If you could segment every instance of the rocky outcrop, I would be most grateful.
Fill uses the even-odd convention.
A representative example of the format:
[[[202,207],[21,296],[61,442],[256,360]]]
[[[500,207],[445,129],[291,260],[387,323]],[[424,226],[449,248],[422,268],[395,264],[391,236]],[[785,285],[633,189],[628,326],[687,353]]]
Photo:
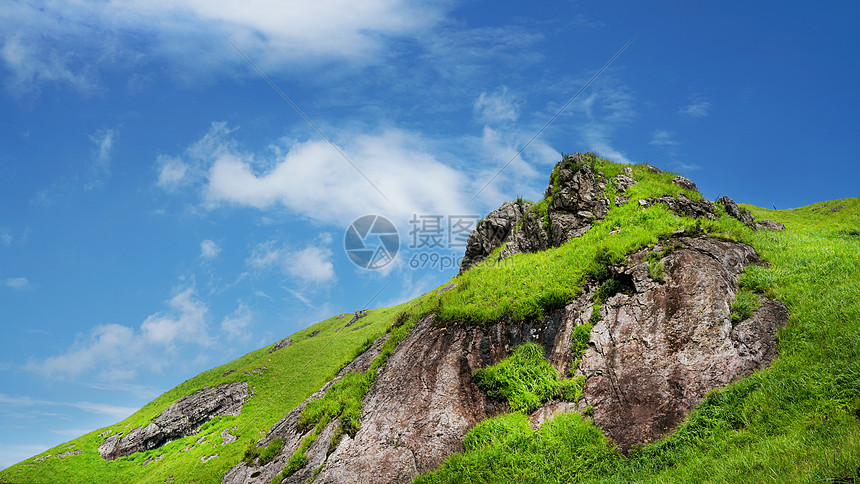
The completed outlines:
[[[274,352],[285,348],[292,344],[292,340],[288,338],[284,338],[274,345],[273,346],[269,351],[269,353],[273,353]]]
[[[602,190],[607,182],[603,174],[596,172],[589,163],[589,155],[577,153],[565,157],[555,168],[543,202],[536,205],[530,202],[508,202],[489,214],[470,234],[460,269],[461,273],[484,259],[495,250],[505,244],[507,245],[500,254],[501,259],[517,253],[536,252],[560,245],[587,232],[594,220],[601,219],[607,215],[610,203]],[[614,182],[622,192],[636,183],[627,173],[617,176]]]
[[[581,406],[591,405],[595,422],[612,441],[625,451],[635,444],[650,442],[667,434],[677,426],[708,391],[744,377],[770,363],[776,356],[775,332],[787,319],[787,310],[782,303],[762,297],[762,306],[748,320],[732,324],[729,306],[737,290],[737,279],[744,266],[758,262],[757,253],[747,245],[706,238],[681,238],[670,242],[669,251],[661,260],[665,272],[664,283],[654,282],[648,275],[647,250],[631,255],[627,266],[616,269],[618,274],[632,280],[635,290],[630,294],[618,294],[607,301],[599,321],[591,331],[590,347],[583,356],[578,370],[587,377]]]
[[[157,448],[168,442],[197,433],[202,425],[217,416],[227,415],[238,416],[248,395],[248,382],[235,382],[224,384],[211,388],[205,388],[191,395],[179,399],[158,415],[146,427],[137,427],[124,436],[118,434],[108,437],[98,448],[101,457],[107,460],[113,460],[118,457],[131,455],[136,452]]]
[[[785,226],[781,223],[769,220],[756,221],[754,217],[750,211],[744,208],[739,207],[732,199],[726,196],[721,196],[716,202],[724,208],[728,214],[745,224],[754,230],[763,230],[780,231],[785,230]]]
[[[632,254],[625,265],[611,270],[630,294],[619,293],[606,301],[578,371],[587,377],[581,403],[552,401],[531,415],[530,420],[537,426],[557,413],[591,405],[596,424],[622,449],[658,438],[675,428],[708,391],[745,376],[770,362],[776,355],[775,331],[788,317],[781,303],[763,299],[762,306],[750,319],[732,325],[728,307],[737,289],[737,278],[744,266],[759,261],[750,246],[707,238],[682,237],[666,241],[663,246]],[[579,299],[541,319],[514,323],[502,321],[482,326],[437,322],[432,314],[424,317],[394,350],[364,399],[358,432],[352,437],[345,434],[333,449],[328,442],[339,424],[331,421],[307,452],[308,464],[283,482],[304,482],[316,470],[315,483],[410,482],[418,474],[435,468],[453,453],[463,450],[462,438],[470,428],[483,419],[508,410],[507,403],[487,396],[473,381],[472,372],[504,360],[517,345],[531,340],[543,346],[548,360],[563,375],[569,374],[571,361],[571,335],[576,326],[587,323],[592,312],[591,287]],[[283,451],[268,464],[240,464],[226,474],[223,483],[268,482],[278,475],[307,434],[297,430],[299,416],[307,401],[321,397],[343,373],[285,416],[257,444],[264,447],[275,438],[284,439]],[[647,253],[661,250],[665,283],[649,279]],[[382,345],[381,339],[343,371],[364,371],[369,367]]]
[[[722,196],[715,202],[722,206],[726,210],[727,214],[747,225],[753,227],[755,223],[755,220],[752,214],[747,210],[737,206],[737,205],[732,199],[727,196]]]
[[[706,200],[692,200],[683,194],[680,194],[676,197],[666,196],[639,200],[639,205],[643,208],[659,203],[665,204],[672,212],[679,216],[683,216],[695,218],[707,218],[712,219],[716,218],[714,211],[713,204]]]
[[[344,435],[336,449],[329,449],[329,436],[336,428],[336,421],[331,422],[307,452],[308,464],[283,482],[292,483],[304,482],[322,464],[314,483],[371,483],[410,482],[417,474],[434,468],[454,452],[462,449],[462,439],[466,432],[480,420],[507,410],[507,404],[489,397],[472,380],[472,371],[498,362],[509,355],[512,348],[526,341],[535,341],[543,345],[550,361],[560,372],[567,372],[571,358],[570,339],[572,328],[583,321],[576,304],[572,304],[540,320],[516,324],[501,322],[486,327],[436,324],[432,314],[422,319],[393,352],[364,401],[359,429],[354,438]],[[266,465],[239,464],[225,475],[223,483],[269,483],[281,470],[306,434],[296,430],[299,414],[309,400],[322,397],[335,379],[279,421],[257,445],[266,445],[274,438],[284,439],[283,451]],[[343,371],[364,371],[369,367],[382,345],[381,339]]]
[[[461,273],[475,264],[483,260],[506,241],[514,228],[523,221],[524,215],[532,206],[532,202],[507,202],[499,208],[491,212],[477,224],[476,228],[472,230],[467,240],[467,245],[460,269]]]

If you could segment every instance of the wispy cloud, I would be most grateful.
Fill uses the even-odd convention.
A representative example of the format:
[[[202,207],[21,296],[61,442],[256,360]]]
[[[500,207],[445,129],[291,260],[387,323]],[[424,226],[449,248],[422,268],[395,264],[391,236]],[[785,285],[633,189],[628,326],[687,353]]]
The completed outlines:
[[[211,210],[224,206],[243,206],[266,210],[285,208],[297,215],[324,223],[345,226],[359,216],[371,213],[383,214],[392,219],[407,220],[411,213],[464,213],[469,180],[464,174],[437,159],[431,147],[434,143],[417,134],[399,129],[385,129],[376,133],[340,131],[333,138],[347,140],[340,147],[391,202],[379,195],[346,160],[324,140],[314,139],[303,141],[284,140],[284,146],[259,152],[241,151],[233,137],[233,131],[224,123],[213,123],[209,132],[200,140],[192,144],[181,156],[187,170],[180,181],[197,187],[206,207]],[[166,166],[174,166],[176,162],[165,163],[163,159],[159,162],[163,174]],[[171,182],[181,183],[177,176]]]
[[[312,3],[281,2],[274,0],[249,0],[240,5],[229,2],[201,2],[194,0],[129,0],[118,2],[83,0],[72,2],[6,2],[0,21],[0,60],[12,74],[7,79],[7,87],[18,92],[36,92],[44,84],[66,84],[84,92],[93,92],[98,85],[98,71],[107,66],[138,70],[154,60],[166,61],[178,78],[200,78],[201,73],[226,72],[243,61],[236,56],[224,56],[224,36],[229,36],[266,67],[279,67],[298,62],[321,63],[331,59],[344,59],[356,64],[372,62],[384,54],[387,43],[393,38],[416,38],[440,21],[444,12],[442,6],[404,0],[384,0],[357,3],[349,0],[319,0]]]
[[[137,409],[129,407],[124,407],[101,403],[95,403],[86,401],[70,402],[62,402],[37,399],[27,396],[14,396],[0,393],[0,402],[7,406],[22,407],[54,406],[69,407],[76,408],[91,413],[121,418],[127,417],[136,411]]]
[[[115,135],[115,130],[111,129],[106,129],[98,132],[90,136],[90,140],[98,147],[90,165],[89,175],[90,181],[84,186],[87,191],[103,184],[109,178],[110,174],[111,155],[114,147]]]
[[[33,289],[33,285],[31,283],[27,278],[23,277],[13,277],[0,281],[5,286],[13,289],[20,290],[26,290]]]
[[[237,308],[234,312],[223,319],[220,326],[222,330],[227,336],[228,340],[250,341],[252,337],[251,333],[246,330],[250,326],[253,320],[253,314],[246,304],[240,302]]]
[[[217,243],[208,239],[201,242],[201,253],[200,257],[207,260],[213,259],[219,255],[222,249],[220,247]]]
[[[705,99],[700,97],[696,97],[690,103],[680,108],[678,112],[682,115],[695,118],[699,118],[707,116],[710,112],[711,108],[711,103]]]
[[[178,345],[208,346],[211,342],[207,328],[208,307],[195,297],[193,286],[176,293],[168,302],[169,311],[152,314],[143,321],[138,328],[119,324],[105,324],[96,326],[85,334],[79,335],[74,344],[64,353],[41,360],[31,360],[25,365],[25,369],[49,376],[59,376],[76,377],[88,372],[95,372],[99,379],[111,381],[132,379],[141,368],[159,371],[169,365]]]
[[[262,243],[255,246],[247,262],[253,268],[264,270],[275,268],[292,277],[305,283],[319,284],[334,282],[336,278],[332,261],[333,253],[326,245],[331,243],[330,236],[327,241],[323,239],[319,241],[322,245],[317,244],[307,245],[299,248],[295,248],[273,241]]]
[[[503,122],[511,122],[516,120],[519,115],[519,111],[516,98],[510,94],[507,87],[502,87],[492,92],[482,92],[474,104],[473,109],[476,116],[480,122],[492,124]]]
[[[675,139],[675,135],[672,131],[666,130],[657,130],[652,133],[652,138],[649,144],[660,146],[677,146],[679,143]]]

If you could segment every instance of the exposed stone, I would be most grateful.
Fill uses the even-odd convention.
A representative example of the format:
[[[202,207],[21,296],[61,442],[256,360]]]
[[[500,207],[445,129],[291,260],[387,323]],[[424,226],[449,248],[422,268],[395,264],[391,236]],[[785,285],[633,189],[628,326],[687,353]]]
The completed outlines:
[[[108,435],[114,431],[111,429],[109,429],[103,432],[98,435],[100,437],[104,437]]]
[[[472,231],[467,240],[467,245],[464,256],[461,262],[460,274],[475,264],[483,260],[496,249],[501,246],[511,233],[515,226],[522,221],[525,213],[533,204],[529,202],[508,202],[487,215]]]
[[[838,206],[831,208],[831,212],[837,212],[846,207],[843,205],[839,205],[841,206]]]
[[[274,345],[273,346],[269,351],[270,354],[274,352],[285,348],[292,344],[292,340],[288,338],[284,338]]]
[[[628,202],[630,199],[626,197],[619,195],[614,196],[614,201],[616,206],[621,205]]]
[[[758,230],[783,231],[786,227],[781,223],[775,221],[769,220],[762,220],[755,223],[755,228]]]
[[[734,218],[751,227],[755,227],[755,220],[752,214],[746,209],[739,207],[732,199],[727,196],[722,196],[715,202],[723,206],[727,213]]]
[[[614,178],[614,183],[617,189],[621,191],[625,191],[637,182],[632,177],[625,174],[619,174]]]
[[[701,401],[709,390],[723,386],[768,364],[776,357],[775,331],[787,321],[787,310],[782,303],[763,298],[761,307],[751,318],[733,325],[730,316],[729,305],[737,290],[737,278],[745,265],[759,262],[757,254],[747,245],[706,238],[681,238],[676,240],[677,246],[661,259],[665,272],[663,285],[655,282],[648,277],[647,250],[630,256],[629,265],[617,270],[632,280],[635,290],[633,294],[618,294],[607,301],[599,322],[593,327],[588,349],[583,356],[579,369],[587,378],[580,407],[591,405],[595,422],[610,440],[626,451],[634,444],[651,442],[667,434],[682,422],[692,407]]]
[[[165,455],[166,454],[161,454],[154,458],[151,457],[146,459],[141,465],[141,466],[145,466],[153,462],[156,462],[162,459]]]
[[[681,193],[677,198],[669,196],[658,197],[645,200],[639,200],[639,205],[645,208],[657,203],[665,203],[671,211],[677,215],[695,218],[707,218],[712,219],[716,218],[712,203],[706,200],[693,201]]]
[[[224,441],[221,445],[227,445],[237,440],[239,438],[238,437],[232,434],[231,435],[230,429],[224,429],[220,434]]]
[[[317,330],[315,330],[307,335],[308,338],[313,337],[319,334],[322,331],[319,329]]]
[[[156,448],[168,442],[197,433],[202,425],[217,416],[227,415],[238,416],[248,394],[248,382],[233,382],[202,390],[178,400],[161,412],[144,427],[136,427],[123,437],[116,435],[108,437],[98,448],[100,455],[108,461],[137,452]]]
[[[215,455],[205,456],[207,457],[201,456],[197,458],[202,462],[205,463],[209,461],[218,457],[220,456],[217,454],[213,454]]]
[[[443,287],[437,291],[436,295],[440,295],[453,289],[457,287],[457,283],[455,282],[451,282]]]
[[[348,327],[356,322],[360,319],[364,317],[368,314],[368,310],[356,310],[353,317],[344,327]]]
[[[678,176],[673,179],[674,183],[685,189],[694,191],[698,192],[697,185],[688,178],[684,176]]]
[[[233,370],[229,370],[223,374],[223,376],[227,376],[235,372],[237,370],[235,369],[231,369]]]
[[[263,374],[264,371],[268,369],[268,367],[264,366],[262,367],[256,368],[251,370],[245,371],[241,374],[248,375],[255,375],[259,376]]]
[[[609,208],[609,201],[603,192],[603,186],[606,182],[605,175],[594,171],[585,155],[578,153],[568,156],[554,168],[553,182],[547,187],[545,196],[552,198],[545,208],[545,213],[534,210],[532,202],[509,202],[492,212],[470,233],[465,254],[460,267],[460,273],[483,260],[496,249],[505,243],[505,247],[500,254],[500,259],[519,253],[535,252],[561,245],[574,238],[582,235],[590,229],[593,220],[605,217]]]
[[[577,309],[579,301],[540,320],[516,324],[502,322],[487,326],[437,325],[432,315],[422,318],[394,351],[364,401],[359,430],[353,439],[345,434],[334,452],[326,456],[328,426],[308,450],[308,464],[284,481],[288,483],[304,482],[318,466],[324,464],[314,483],[351,482],[371,483],[411,482],[417,474],[434,468],[454,452],[462,449],[462,437],[479,420],[507,410],[507,404],[489,397],[472,380],[472,371],[498,362],[509,355],[512,348],[526,341],[534,341],[543,345],[549,361],[563,374],[567,372],[571,357],[569,341],[573,327],[583,321]],[[284,439],[283,451],[266,465],[238,464],[225,475],[223,483],[268,483],[279,473],[306,434],[296,431],[298,418],[307,401],[320,397],[347,371],[364,371],[378,354],[382,343],[381,338],[337,377],[280,420],[257,445],[265,446],[274,438]]]
[[[649,164],[645,164],[645,167],[650,171],[653,173],[659,174],[662,173],[662,170],[654,166]]]

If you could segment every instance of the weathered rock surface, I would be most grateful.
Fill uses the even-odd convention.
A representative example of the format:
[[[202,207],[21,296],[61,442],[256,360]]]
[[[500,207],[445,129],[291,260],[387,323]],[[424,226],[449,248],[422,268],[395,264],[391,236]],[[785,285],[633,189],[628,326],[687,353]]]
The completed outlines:
[[[529,202],[518,203],[514,202],[507,202],[500,207],[487,215],[472,231],[467,240],[467,245],[460,269],[461,273],[473,265],[483,260],[496,249],[501,246],[511,233],[515,226],[523,220],[525,212],[533,205]]]
[[[781,223],[770,220],[762,220],[755,223],[755,228],[758,230],[783,231],[787,228]]]
[[[714,211],[713,204],[706,200],[699,200],[695,201],[680,193],[677,198],[669,196],[651,198],[639,201],[640,206],[644,208],[659,203],[665,204],[671,211],[677,215],[695,218],[707,218],[712,219],[716,218]]]
[[[292,340],[288,338],[284,338],[274,345],[273,346],[269,351],[269,353],[273,353],[274,352],[285,348],[292,344]]]
[[[629,294],[620,293],[607,300],[578,371],[587,377],[583,400],[576,404],[554,400],[529,417],[535,427],[558,413],[591,405],[595,422],[614,443],[624,451],[634,444],[653,441],[674,429],[709,390],[746,376],[776,357],[775,333],[788,316],[782,303],[765,299],[752,317],[733,326],[729,314],[729,304],[737,290],[737,277],[745,265],[759,262],[750,246],[707,238],[680,237],[651,250],[663,250],[664,284],[649,279],[646,249],[631,256],[625,266],[613,268],[614,273],[629,289]],[[570,340],[573,328],[588,321],[592,305],[589,296],[590,289],[576,301],[542,319],[515,324],[503,321],[483,326],[436,323],[432,314],[422,319],[393,352],[364,400],[358,433],[352,438],[345,434],[335,449],[329,449],[329,439],[339,424],[333,420],[307,451],[308,464],[283,482],[303,482],[319,469],[313,482],[328,483],[410,482],[418,474],[435,468],[452,454],[462,450],[462,437],[478,421],[507,410],[507,404],[487,396],[472,380],[473,371],[504,360],[515,346],[527,341],[539,342],[545,349],[548,360],[565,376],[572,360]],[[266,465],[240,463],[225,475],[223,483],[269,482],[279,474],[306,434],[297,429],[298,418],[307,401],[320,397],[347,371],[365,371],[378,354],[382,343],[380,339],[337,377],[274,425],[258,445],[265,446],[275,438],[282,438],[285,444],[282,452]]]
[[[531,202],[508,202],[489,214],[470,234],[460,269],[461,273],[484,259],[496,249],[506,243],[506,247],[500,254],[501,259],[517,253],[536,252],[560,245],[587,232],[594,220],[606,217],[611,203],[602,191],[607,182],[602,173],[598,173],[590,166],[588,156],[578,153],[568,156],[556,166],[552,180],[545,192],[545,197],[553,197],[543,212],[536,210]],[[619,174],[614,181],[622,192],[636,182],[627,174]]]
[[[747,210],[737,206],[737,205],[732,199],[727,196],[722,196],[715,202],[723,206],[727,213],[734,218],[751,227],[754,227],[755,220],[752,214]]]
[[[625,451],[637,443],[647,443],[664,436],[681,423],[692,407],[701,401],[708,391],[744,377],[770,363],[776,356],[775,332],[787,319],[787,310],[782,303],[762,298],[762,307],[750,318],[733,326],[730,316],[729,305],[737,290],[737,279],[744,266],[758,262],[758,256],[750,246],[707,238],[681,238],[674,241],[679,245],[662,259],[665,283],[654,282],[649,277],[645,251],[634,254],[619,273],[633,280],[634,294],[618,294],[607,301],[599,321],[592,329],[590,347],[583,356],[579,369],[587,378],[580,406],[591,405],[595,422],[612,441]]]
[[[694,191],[698,192],[697,185],[688,178],[684,176],[678,176],[673,179],[673,182],[685,189]]]
[[[118,457],[131,455],[136,452],[156,448],[168,442],[197,433],[202,425],[217,416],[227,415],[238,416],[248,394],[248,382],[235,382],[224,384],[211,388],[205,388],[191,395],[179,399],[158,415],[146,427],[137,427],[124,436],[114,435],[107,438],[98,448],[100,455],[107,460],[113,460]]]
[[[507,404],[488,397],[472,380],[472,371],[495,363],[508,356],[512,348],[526,341],[537,341],[545,347],[550,362],[562,372],[566,372],[571,358],[569,342],[572,328],[582,322],[575,303],[541,320],[514,325],[502,323],[482,327],[454,325],[439,328],[431,315],[419,321],[414,329],[397,347],[365,399],[361,417],[361,427],[354,439],[345,435],[333,453],[328,454],[328,435],[335,430],[336,421],[331,422],[307,452],[308,464],[283,482],[304,482],[318,466],[325,463],[313,482],[337,483],[410,482],[418,473],[435,468],[452,453],[462,449],[462,439],[469,428],[482,419],[507,410]],[[249,466],[241,462],[224,476],[224,483],[268,483],[280,472],[305,435],[296,430],[299,415],[307,402],[323,395],[336,378],[278,422],[258,445],[267,445],[273,438],[282,438],[285,444],[282,452],[269,464]],[[365,371],[379,352],[380,340],[344,370]]]

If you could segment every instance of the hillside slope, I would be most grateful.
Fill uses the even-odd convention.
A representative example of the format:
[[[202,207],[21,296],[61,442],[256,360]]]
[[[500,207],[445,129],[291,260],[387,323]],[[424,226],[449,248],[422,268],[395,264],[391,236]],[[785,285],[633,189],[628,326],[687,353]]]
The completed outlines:
[[[396,307],[375,310],[346,327],[352,318],[331,318],[293,335],[289,346],[273,351],[275,344],[199,375],[166,393],[124,421],[66,443],[0,472],[0,482],[222,482],[306,481],[409,481],[419,475],[422,482],[521,482],[782,479],[791,481],[857,479],[860,467],[860,199],[845,199],[781,212],[746,206],[758,221],[765,218],[785,224],[785,231],[754,230],[742,211],[702,200],[694,185],[646,166],[626,168],[591,156],[566,158],[554,169],[545,198],[537,203],[518,201],[504,209],[508,216],[489,215],[473,235],[487,234],[467,251],[468,267],[444,287]],[[605,378],[606,359],[608,344],[625,326],[614,324],[634,300],[638,306],[686,309],[649,313],[648,321],[693,321],[696,307],[724,338],[657,339],[654,348],[677,347],[653,360],[687,361],[694,346],[730,361],[749,361],[726,375],[726,366],[706,363],[716,376],[695,382],[676,366],[664,379],[679,404],[675,410],[637,414],[608,411],[611,402],[649,393],[648,387],[624,386],[643,376]],[[212,419],[165,418],[189,395],[209,395],[231,382],[247,382],[250,392],[238,412],[210,404]],[[685,292],[691,274],[707,259],[684,259],[707,253],[725,262],[735,253],[739,261],[714,268],[722,277]],[[611,429],[634,417],[642,424],[639,436],[629,439]],[[626,341],[637,339],[636,325],[628,326]],[[102,458],[109,440],[111,449],[128,449]],[[706,390],[742,379],[705,397]],[[702,300],[697,295],[710,291],[712,299]]]

